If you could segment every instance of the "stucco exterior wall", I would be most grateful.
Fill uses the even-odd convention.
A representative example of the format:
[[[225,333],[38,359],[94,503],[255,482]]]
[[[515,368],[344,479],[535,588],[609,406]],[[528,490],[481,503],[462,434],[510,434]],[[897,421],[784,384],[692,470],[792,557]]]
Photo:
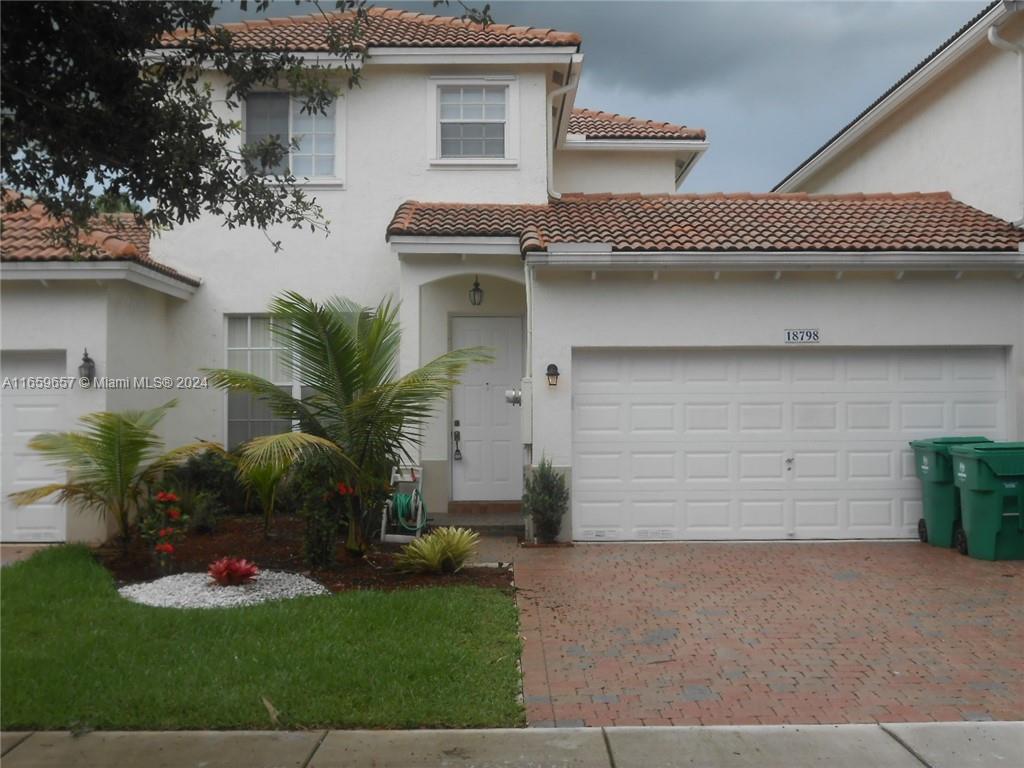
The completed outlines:
[[[85,389],[77,385],[78,368],[85,348],[96,363],[98,376],[108,375],[110,359],[107,343],[108,319],[108,286],[85,281],[52,282],[45,286],[38,282],[4,281],[0,286],[0,347],[5,350],[61,350],[65,352],[66,376],[75,377],[76,385],[68,390],[51,392],[62,399],[62,429],[73,430],[78,428],[77,420],[87,413],[108,409],[108,392],[99,388]],[[70,508],[67,513],[65,536],[67,541],[95,543],[105,540],[111,532],[110,521],[104,521],[96,512]]]
[[[593,282],[588,273],[550,273],[539,269],[533,287],[533,324],[544,331],[533,336],[533,371],[542,371],[549,362],[557,364],[562,375],[556,387],[547,387],[543,376],[534,378],[534,460],[545,454],[560,468],[572,465],[572,349],[589,347],[674,348],[782,347],[785,328],[821,328],[822,347],[998,346],[1008,348],[1010,436],[1024,437],[1024,283],[1006,275],[965,276],[957,282],[950,274],[909,274],[900,282],[891,274],[866,275],[848,274],[839,282],[834,275],[785,275],[775,282],[770,274],[744,275],[723,273],[717,282],[709,275],[660,274],[658,282],[649,275],[599,273]]]
[[[287,289],[318,298],[341,294],[366,304],[376,304],[383,296],[399,296],[399,263],[385,241],[385,230],[398,205],[408,199],[445,201],[540,203],[546,200],[545,114],[547,68],[532,65],[517,68],[519,113],[518,165],[473,167],[431,166],[427,144],[434,128],[428,119],[431,75],[478,75],[483,72],[510,73],[509,67],[437,68],[369,65],[361,88],[345,92],[344,123],[346,133],[344,187],[312,189],[332,227],[330,236],[283,228],[269,232],[269,238],[282,240],[283,249],[276,254],[263,234],[251,229],[228,230],[211,216],[164,234],[152,244],[153,257],[202,277],[203,285],[190,301],[169,308],[169,347],[176,372],[186,376],[201,368],[225,365],[225,314],[263,313],[272,297]],[[223,441],[225,429],[225,396],[218,390],[179,394],[181,427],[188,435]]]
[[[554,160],[554,187],[558,192],[615,193],[671,194],[675,191],[675,155],[665,152],[611,152],[587,150],[563,150],[556,152]]]
[[[1024,216],[1024,143],[1021,107],[1024,91],[1021,84],[1018,57],[983,43],[798,187],[801,191],[827,193],[858,192],[949,191],[958,199],[1012,222]],[[1024,43],[1024,13],[1003,28],[1004,38]]]
[[[106,375],[113,377],[143,377],[151,379],[173,375],[167,349],[167,302],[176,301],[154,291],[126,283],[110,283],[108,290],[107,359]],[[167,402],[178,395],[178,389],[150,389],[134,386],[130,388],[110,390],[107,394],[107,408],[114,411],[148,409]],[[167,442],[169,448],[187,442],[189,438],[178,427],[178,409],[173,409],[158,428],[158,432]]]

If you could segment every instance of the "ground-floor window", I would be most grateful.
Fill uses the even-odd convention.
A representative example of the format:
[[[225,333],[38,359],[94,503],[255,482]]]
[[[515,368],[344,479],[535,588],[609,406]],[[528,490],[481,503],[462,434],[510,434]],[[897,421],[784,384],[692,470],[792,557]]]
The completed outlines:
[[[255,374],[271,381],[285,391],[299,396],[299,387],[286,363],[287,352],[279,344],[272,333],[273,321],[270,317],[257,315],[227,317],[227,367]],[[291,420],[276,418],[266,401],[246,393],[229,392],[227,396],[227,446],[230,450],[255,437],[285,432],[292,428]]]

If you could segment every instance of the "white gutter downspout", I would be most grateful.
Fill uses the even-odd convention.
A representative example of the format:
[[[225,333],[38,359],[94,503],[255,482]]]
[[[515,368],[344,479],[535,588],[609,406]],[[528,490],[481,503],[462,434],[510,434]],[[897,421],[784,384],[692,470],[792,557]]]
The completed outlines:
[[[1000,26],[1013,16],[1008,16],[999,23],[991,25],[987,31],[988,41],[995,47],[1017,55],[1018,63],[1018,89],[1020,109],[1021,143],[1021,171],[1020,176],[1021,186],[1019,202],[1019,209],[1022,215],[1013,223],[1019,227],[1024,227],[1024,45],[1011,42],[1000,36],[999,31]],[[1012,13],[1024,9],[1024,3],[1019,0],[1004,0],[1003,4],[1006,10]]]
[[[574,91],[578,88],[581,69],[582,54],[573,54],[570,65],[571,71],[569,83],[550,92],[547,97],[546,106],[547,140],[547,191],[549,198],[560,199],[562,195],[554,189],[553,178],[554,156],[555,147],[554,122],[552,115],[555,99],[568,93]]]

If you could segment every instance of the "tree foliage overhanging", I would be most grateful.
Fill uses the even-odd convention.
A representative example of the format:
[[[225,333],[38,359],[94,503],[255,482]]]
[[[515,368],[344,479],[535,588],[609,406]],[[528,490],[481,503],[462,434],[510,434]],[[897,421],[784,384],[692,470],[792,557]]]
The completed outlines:
[[[214,24],[215,0],[109,0],[105,2],[7,2],[0,18],[0,114],[3,187],[28,194],[66,224],[61,232],[68,243],[103,210],[97,204],[97,194],[151,203],[140,216],[153,228],[170,228],[212,213],[228,227],[251,226],[264,230],[277,224],[326,232],[323,211],[288,171],[280,175],[252,173],[252,168],[275,168],[288,150],[288,137],[270,139],[238,150],[241,124],[218,107],[237,107],[254,88],[269,86],[288,90],[303,100],[303,109],[322,113],[344,87],[357,85],[365,48],[360,43],[367,11],[366,0],[336,0],[326,12],[316,0],[311,3],[327,22],[329,53],[347,64],[324,65],[304,60],[294,52],[235,48],[230,31]],[[227,90],[215,93],[207,83],[210,72],[223,75]],[[8,213],[24,205],[19,195],[5,195],[4,206]],[[331,10],[354,13],[354,23],[341,26]],[[487,21],[487,9],[477,12],[459,2],[468,18]],[[269,0],[251,4],[259,12],[267,10]],[[166,46],[172,34],[177,44]]]

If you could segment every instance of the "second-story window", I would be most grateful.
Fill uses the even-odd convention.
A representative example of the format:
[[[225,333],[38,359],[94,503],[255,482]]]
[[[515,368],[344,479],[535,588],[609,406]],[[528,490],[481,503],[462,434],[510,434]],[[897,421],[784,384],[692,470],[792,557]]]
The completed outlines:
[[[508,88],[504,85],[452,85],[439,87],[440,154],[441,158],[502,158],[506,156],[506,136]]]
[[[247,144],[255,144],[273,137],[287,150],[281,164],[260,169],[265,174],[282,174],[289,169],[298,178],[332,178],[338,176],[335,164],[336,138],[336,102],[331,104],[324,113],[303,111],[303,101],[286,93],[251,93],[246,100],[245,135]]]

